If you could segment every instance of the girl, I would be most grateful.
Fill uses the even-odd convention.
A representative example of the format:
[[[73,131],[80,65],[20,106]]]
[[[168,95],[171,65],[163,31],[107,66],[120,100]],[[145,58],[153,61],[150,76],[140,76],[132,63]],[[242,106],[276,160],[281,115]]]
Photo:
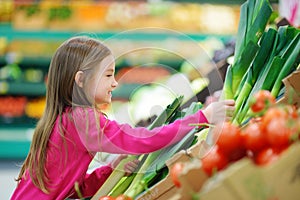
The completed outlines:
[[[111,102],[112,92],[118,85],[114,77],[115,67],[114,58],[110,50],[97,40],[84,36],[72,38],[66,41],[58,48],[51,61],[48,76],[45,111],[38,123],[34,133],[29,153],[21,169],[18,179],[18,184],[10,199],[31,199],[54,199],[77,198],[73,185],[77,182],[84,197],[92,197],[108,177],[121,158],[106,166],[101,167],[90,174],[86,174],[88,167],[96,152],[102,152],[133,155],[148,153],[164,148],[177,142],[193,129],[190,123],[216,123],[224,119],[225,110],[234,110],[234,101],[229,100],[213,103],[201,111],[167,125],[150,130],[142,127],[133,128],[126,124],[119,124],[115,121],[109,119],[99,110],[99,105]],[[132,162],[127,165],[127,171],[132,172],[139,162]]]

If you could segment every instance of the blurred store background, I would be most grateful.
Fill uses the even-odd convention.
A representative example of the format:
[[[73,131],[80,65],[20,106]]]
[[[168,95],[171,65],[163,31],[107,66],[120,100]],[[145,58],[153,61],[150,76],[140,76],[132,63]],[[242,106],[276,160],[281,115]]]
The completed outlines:
[[[187,103],[192,97],[204,102],[207,95],[222,88],[222,79],[234,50],[234,38],[238,28],[240,6],[245,0],[207,0],[191,1],[183,0],[171,1],[155,0],[127,1],[107,0],[103,1],[97,0],[0,0],[0,173],[0,199],[8,199],[15,184],[13,178],[18,174],[18,166],[26,156],[28,151],[35,124],[43,112],[45,101],[45,83],[47,79],[47,72],[52,55],[60,43],[72,36],[86,34],[97,38],[107,44],[112,50],[116,58],[116,76],[119,82],[119,88],[114,92],[112,105],[102,108],[110,117],[134,125],[145,125],[179,94],[183,94]],[[282,10],[283,15],[292,23],[299,25],[299,6],[294,8],[287,8],[287,0],[280,4],[277,0],[270,0],[275,10]],[[280,13],[276,11],[272,19],[276,20]],[[290,15],[292,9],[296,10],[294,15]],[[208,92],[203,93],[204,88],[208,88]]]

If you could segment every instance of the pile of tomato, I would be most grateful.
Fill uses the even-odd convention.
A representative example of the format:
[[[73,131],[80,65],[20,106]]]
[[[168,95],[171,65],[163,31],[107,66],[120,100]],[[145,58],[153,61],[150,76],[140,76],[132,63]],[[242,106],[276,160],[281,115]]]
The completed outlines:
[[[255,164],[260,165],[266,165],[271,163],[278,159],[281,153],[286,150],[289,146],[297,140],[299,140],[300,122],[298,111],[293,105],[287,105],[275,104],[275,99],[271,96],[270,92],[262,90],[256,94],[251,102],[251,110],[253,114],[253,118],[245,125],[241,127],[233,124],[230,122],[225,122],[221,124],[217,124],[212,131],[213,137],[215,138],[216,144],[201,158],[202,168],[207,174],[208,176],[212,176],[215,172],[226,168],[229,164],[247,156],[252,159]]]
[[[27,101],[26,97],[22,96],[17,97],[7,96],[1,96],[0,99],[0,116],[9,117],[19,117],[23,115]]]

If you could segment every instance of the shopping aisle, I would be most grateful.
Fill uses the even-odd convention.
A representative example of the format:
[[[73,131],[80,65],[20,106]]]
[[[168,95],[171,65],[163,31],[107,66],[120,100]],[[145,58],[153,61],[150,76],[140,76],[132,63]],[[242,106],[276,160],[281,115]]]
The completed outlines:
[[[18,160],[17,161],[13,160],[8,160],[10,161],[0,161],[0,199],[3,200],[9,200],[10,197],[14,188],[15,188],[16,183],[14,180],[15,176],[16,178],[19,172],[19,168],[18,165],[22,162]]]

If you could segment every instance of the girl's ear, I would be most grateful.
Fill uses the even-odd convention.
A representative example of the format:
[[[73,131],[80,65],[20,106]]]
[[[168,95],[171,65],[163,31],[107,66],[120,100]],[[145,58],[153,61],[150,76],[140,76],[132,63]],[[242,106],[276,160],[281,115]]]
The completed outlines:
[[[78,71],[77,73],[76,71],[75,80],[76,84],[81,88],[83,87],[83,75],[84,77],[83,71]]]

